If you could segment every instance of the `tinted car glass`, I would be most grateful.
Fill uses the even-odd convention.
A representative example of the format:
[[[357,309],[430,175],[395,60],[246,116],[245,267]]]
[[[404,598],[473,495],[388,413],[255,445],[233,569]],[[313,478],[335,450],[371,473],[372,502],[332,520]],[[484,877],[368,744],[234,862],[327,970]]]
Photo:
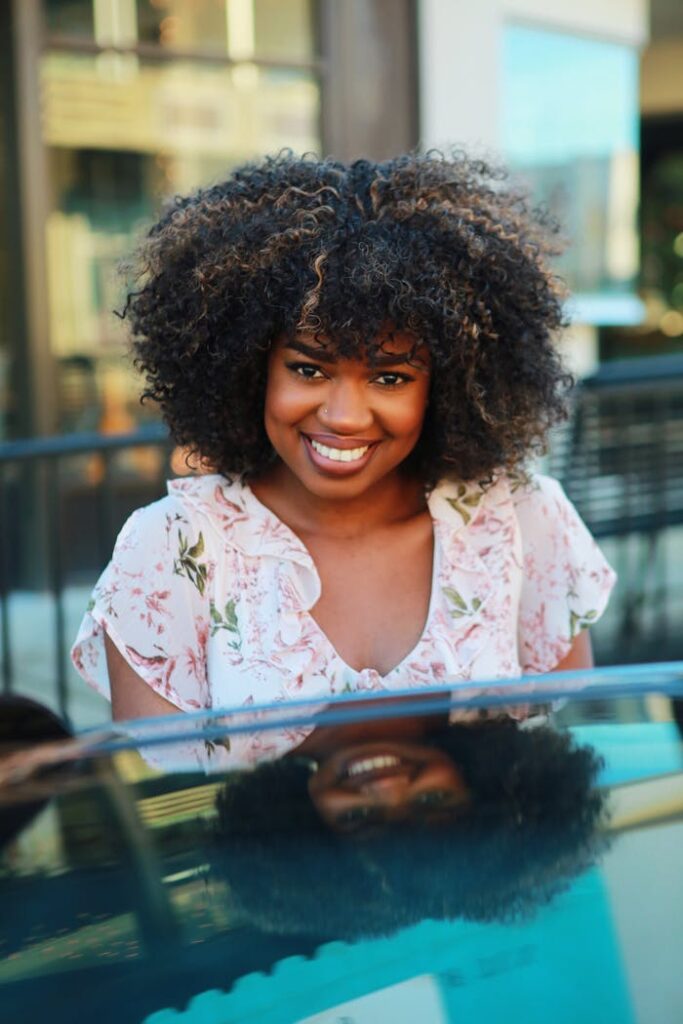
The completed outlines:
[[[676,1024],[683,1018],[683,987],[679,965],[683,944],[683,747],[681,740],[683,666],[651,666],[422,693],[226,711],[110,726],[70,739],[36,707],[21,721],[6,702],[0,732],[0,956],[0,1013],[4,1021],[49,1019],[54,1024],[79,1018],[104,1024],[194,1024],[200,1022],[413,1022],[498,1021]],[[292,737],[286,757],[268,758],[275,732]],[[248,734],[250,764],[240,755]]]

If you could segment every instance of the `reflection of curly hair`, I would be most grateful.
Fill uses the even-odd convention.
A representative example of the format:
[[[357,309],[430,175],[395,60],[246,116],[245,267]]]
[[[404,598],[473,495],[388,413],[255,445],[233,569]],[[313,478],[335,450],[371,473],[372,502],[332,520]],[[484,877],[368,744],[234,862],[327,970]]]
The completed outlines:
[[[307,330],[345,356],[376,355],[381,330],[405,331],[430,348],[433,368],[432,391],[423,433],[413,459],[414,470],[428,483],[453,475],[466,479],[484,479],[500,468],[511,469],[542,443],[548,427],[563,415],[563,391],[570,380],[562,370],[550,337],[564,323],[557,281],[547,268],[553,228],[521,195],[502,185],[505,174],[470,158],[407,155],[378,164],[363,160],[350,164],[283,155],[237,169],[227,181],[175,201],[143,243],[139,254],[140,290],[130,293],[125,312],[131,324],[137,365],[146,373],[146,396],[158,400],[177,442],[196,451],[219,472],[253,477],[267,466],[273,455],[262,424],[267,351],[274,338]]]
[[[214,870],[226,879],[236,906],[252,923],[267,931],[341,939],[387,934],[426,918],[506,921],[525,916],[568,886],[572,879],[594,862],[605,842],[600,827],[604,800],[593,785],[601,762],[589,747],[576,747],[569,736],[545,727],[525,731],[506,721],[473,725],[455,725],[428,739],[457,763],[474,796],[468,813],[438,824],[389,827],[371,836],[351,838],[328,831],[314,810],[307,791],[308,768],[294,759],[284,759],[229,778],[217,801],[219,820],[213,851]]]

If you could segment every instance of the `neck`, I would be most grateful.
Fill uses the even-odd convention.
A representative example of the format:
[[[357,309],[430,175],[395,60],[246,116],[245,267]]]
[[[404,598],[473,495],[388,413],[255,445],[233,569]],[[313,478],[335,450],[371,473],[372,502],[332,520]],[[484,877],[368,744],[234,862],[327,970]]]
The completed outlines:
[[[425,487],[420,480],[396,473],[380,481],[370,490],[351,498],[335,499],[318,496],[308,491],[283,463],[278,463],[267,475],[253,482],[252,489],[256,496],[295,532],[350,539],[383,527],[410,519],[426,509]]]

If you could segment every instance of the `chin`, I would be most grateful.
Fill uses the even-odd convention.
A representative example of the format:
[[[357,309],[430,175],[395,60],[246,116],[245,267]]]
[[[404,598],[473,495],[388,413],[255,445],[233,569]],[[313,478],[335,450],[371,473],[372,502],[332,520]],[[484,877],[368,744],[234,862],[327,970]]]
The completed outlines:
[[[370,490],[382,480],[363,481],[360,477],[355,479],[343,478],[327,478],[322,475],[313,477],[300,475],[298,478],[301,485],[311,494],[317,497],[344,500],[356,498]]]

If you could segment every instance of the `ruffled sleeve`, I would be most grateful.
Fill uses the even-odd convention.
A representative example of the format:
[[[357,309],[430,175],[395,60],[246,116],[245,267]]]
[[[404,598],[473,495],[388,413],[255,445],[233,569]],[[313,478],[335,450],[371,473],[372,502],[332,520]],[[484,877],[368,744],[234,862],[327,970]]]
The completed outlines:
[[[210,624],[210,595],[215,569],[207,547],[212,539],[178,498],[168,497],[134,513],[125,524],[118,538],[111,561],[95,587],[71,653],[73,663],[85,681],[110,700],[110,689],[104,647],[105,631],[133,670],[156,692],[183,711],[194,711],[211,705],[207,678],[207,646]]]
[[[537,673],[552,671],[568,654],[578,633],[594,624],[602,615],[617,578],[558,482],[548,477],[539,475],[517,488],[514,498],[521,533],[522,571],[518,636],[520,660],[524,672]]]

